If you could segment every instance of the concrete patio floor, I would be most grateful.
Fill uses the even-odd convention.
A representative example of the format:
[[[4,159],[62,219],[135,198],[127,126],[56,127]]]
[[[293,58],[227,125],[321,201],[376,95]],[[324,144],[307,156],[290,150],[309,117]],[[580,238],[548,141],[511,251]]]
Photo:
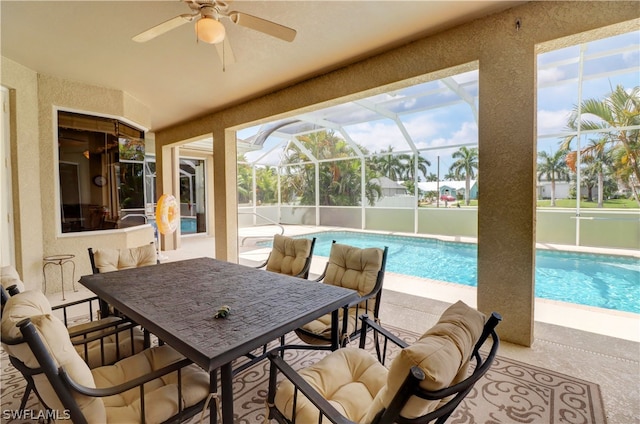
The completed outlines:
[[[532,347],[525,347],[505,342],[501,344],[499,354],[527,363],[600,384],[608,423],[640,423],[640,315],[541,299],[536,299],[535,312],[534,342]],[[476,306],[475,288],[386,272],[380,316],[382,323],[421,333],[433,325],[448,305],[460,299],[472,306]],[[255,248],[256,240],[270,240],[279,229],[267,226],[256,232],[255,227],[248,231],[240,230],[240,241],[249,234],[259,236],[244,239],[244,245],[240,246],[240,264],[254,265],[266,260],[270,248]],[[170,261],[202,256],[214,256],[214,239],[209,237],[193,236],[183,237],[180,250],[164,252]],[[286,226],[286,235],[295,235],[320,231],[319,227]],[[327,258],[314,256],[310,273],[319,275],[324,268]]]
[[[640,423],[640,319],[638,315],[587,307],[560,302],[536,299],[535,312],[534,343],[530,348],[506,342],[501,343],[499,354],[520,361],[596,383],[600,385],[608,424]],[[460,299],[472,306],[476,306],[475,289],[459,285],[428,280],[386,272],[382,300],[380,316],[382,323],[421,333],[433,325],[448,305]],[[190,236],[182,238],[179,250],[162,252],[162,262],[173,261],[205,256],[214,258],[214,239],[210,237]],[[247,239],[240,249],[240,264],[255,265],[266,259],[270,248],[255,247],[256,240],[269,240],[275,232],[273,227],[264,229],[264,237]],[[318,275],[322,272],[327,258],[314,256],[310,273]],[[287,227],[287,235],[301,234],[318,231],[318,227]],[[90,295],[85,289],[67,296],[67,301]],[[60,303],[60,292],[49,295],[53,304]]]

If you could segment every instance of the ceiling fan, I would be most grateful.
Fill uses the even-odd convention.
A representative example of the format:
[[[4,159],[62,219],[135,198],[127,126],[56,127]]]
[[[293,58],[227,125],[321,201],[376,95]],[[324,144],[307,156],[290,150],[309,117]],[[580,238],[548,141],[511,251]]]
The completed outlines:
[[[174,29],[188,22],[196,22],[195,27],[197,38],[204,42],[215,44],[221,58],[233,61],[233,55],[227,40],[225,28],[219,20],[224,17],[235,24],[255,30],[291,43],[296,37],[296,30],[265,19],[241,12],[228,10],[228,1],[216,0],[183,0],[191,9],[192,13],[179,15],[155,26],[133,37],[132,40],[138,42],[146,42]]]

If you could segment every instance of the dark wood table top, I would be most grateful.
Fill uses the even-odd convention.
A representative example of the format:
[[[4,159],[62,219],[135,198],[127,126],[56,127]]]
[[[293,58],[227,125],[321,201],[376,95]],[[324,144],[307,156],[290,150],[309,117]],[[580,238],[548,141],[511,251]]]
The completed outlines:
[[[80,283],[196,363],[210,372],[295,329],[314,319],[345,305],[356,298],[357,293],[351,290],[208,258],[199,258],[82,277]],[[213,318],[221,305],[230,306],[230,313],[227,319]]]

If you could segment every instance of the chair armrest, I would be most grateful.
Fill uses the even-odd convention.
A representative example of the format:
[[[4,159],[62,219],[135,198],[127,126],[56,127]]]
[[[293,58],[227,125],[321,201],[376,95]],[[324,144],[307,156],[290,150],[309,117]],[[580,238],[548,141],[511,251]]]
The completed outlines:
[[[69,335],[72,340],[73,345],[81,345],[86,344],[92,341],[101,339],[111,335],[125,331],[138,326],[139,325],[127,319],[121,319],[117,321],[105,322],[85,329],[74,331],[69,331]],[[93,333],[97,333],[89,337],[80,337]]]
[[[93,301],[101,302],[98,296],[94,296],[88,298],[75,301],[59,305],[53,306],[52,311],[62,310],[63,314],[63,320],[64,324],[68,327],[68,308],[74,306],[81,305],[87,302],[88,306],[88,315],[90,320],[93,321],[94,319],[94,314]],[[100,309],[100,305],[98,303],[96,311]]]
[[[153,372],[128,381],[119,385],[106,388],[93,388],[87,387],[76,382],[67,374],[62,366],[59,370],[60,376],[67,385],[73,390],[81,394],[92,397],[105,397],[115,395],[140,386],[144,384],[192,364],[190,360],[186,358],[182,360],[164,367]]]
[[[298,390],[304,394],[306,398],[314,404],[325,417],[335,424],[354,424],[354,422],[344,417],[323,397],[301,376],[279,356],[272,352],[268,356],[272,366],[271,373],[276,373],[278,369]],[[272,402],[275,397],[275,391],[269,394],[268,402]],[[270,386],[270,393],[272,389]]]
[[[260,269],[266,267],[266,266],[268,262],[268,258],[267,260],[262,263],[262,264],[255,266],[253,267],[256,269]]]
[[[96,301],[99,300],[99,296],[93,296],[91,297],[67,303],[54,306],[52,306],[51,310],[56,310],[65,308],[81,304],[92,301]]]
[[[321,275],[313,281],[321,282],[325,277],[327,272],[328,266],[329,264],[327,263]]]
[[[380,334],[384,337],[386,341],[390,341],[402,349],[410,345],[409,344],[392,333],[370,318],[367,314],[360,315],[360,319],[363,323],[363,330],[364,326],[369,327],[373,329],[375,333]],[[366,338],[366,333],[364,330],[361,334],[361,339]]]
[[[374,289],[374,291],[369,292],[369,293],[359,297],[356,299],[352,301],[347,305],[344,307],[349,308],[358,305],[358,304],[371,298],[377,296],[378,292],[379,291]]]

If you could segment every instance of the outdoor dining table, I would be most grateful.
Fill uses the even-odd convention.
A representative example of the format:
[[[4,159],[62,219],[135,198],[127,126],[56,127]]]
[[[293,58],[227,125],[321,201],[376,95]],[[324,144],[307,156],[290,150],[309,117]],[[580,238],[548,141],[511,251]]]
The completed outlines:
[[[244,356],[310,321],[328,313],[333,315],[333,349],[338,348],[338,309],[358,297],[355,291],[209,258],[198,258],[106,273],[83,276],[80,283],[183,355],[210,373],[210,392],[217,393],[217,374],[220,369],[222,422],[228,424],[233,423],[233,361]],[[224,306],[230,307],[226,318],[215,317],[217,311]],[[210,422],[217,422],[217,411],[210,412]]]

